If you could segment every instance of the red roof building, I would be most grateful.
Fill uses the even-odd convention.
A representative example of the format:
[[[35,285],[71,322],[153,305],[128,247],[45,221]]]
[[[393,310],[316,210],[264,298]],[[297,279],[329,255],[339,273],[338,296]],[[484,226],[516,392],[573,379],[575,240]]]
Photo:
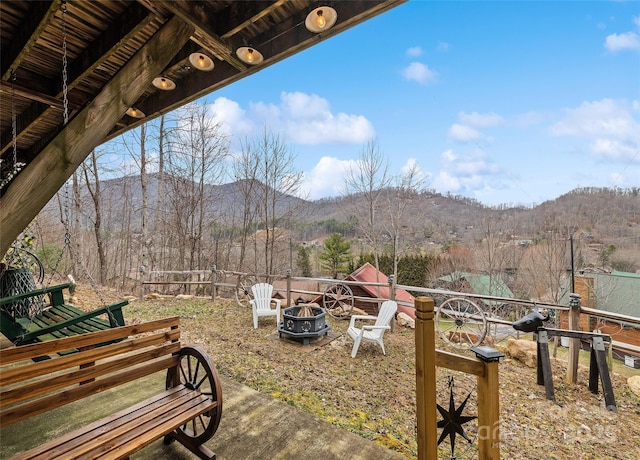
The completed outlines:
[[[346,281],[364,283],[380,283],[384,286],[358,285],[349,284],[355,298],[353,306],[371,315],[377,315],[378,307],[383,301],[391,298],[387,275],[381,272],[377,271],[375,267],[369,263],[365,264],[343,279]],[[414,297],[408,292],[402,289],[396,289],[396,299],[399,303],[398,308],[398,312],[403,312],[415,319]],[[379,299],[379,301],[360,300],[359,298],[364,298]],[[319,304],[322,300],[322,295],[313,300]],[[401,305],[399,302],[412,304],[412,306]],[[338,279],[335,283],[339,283]]]

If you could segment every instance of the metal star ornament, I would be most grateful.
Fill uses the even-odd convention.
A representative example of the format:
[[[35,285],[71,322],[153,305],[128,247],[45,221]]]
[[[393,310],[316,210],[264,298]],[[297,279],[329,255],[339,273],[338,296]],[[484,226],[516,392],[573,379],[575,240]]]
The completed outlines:
[[[437,427],[443,429],[438,441],[438,446],[448,435],[450,440],[452,457],[455,450],[455,445],[456,435],[459,434],[470,443],[473,442],[465,432],[463,426],[464,424],[477,418],[477,416],[463,416],[462,413],[471,395],[470,392],[460,406],[456,409],[455,404],[453,390],[453,378],[450,378],[449,385],[450,389],[449,396],[449,409],[447,410],[437,403],[437,408],[443,419],[437,422]]]

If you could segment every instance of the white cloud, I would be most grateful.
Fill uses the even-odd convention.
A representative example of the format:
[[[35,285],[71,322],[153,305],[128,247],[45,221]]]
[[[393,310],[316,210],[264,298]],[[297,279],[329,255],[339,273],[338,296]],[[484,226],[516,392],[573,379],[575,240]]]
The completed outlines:
[[[222,122],[232,136],[241,138],[254,135],[263,125],[269,130],[282,134],[286,141],[303,145],[313,145],[339,143],[348,144],[361,144],[375,138],[375,130],[369,120],[361,115],[332,112],[329,102],[318,95],[299,92],[288,93],[283,91],[278,105],[261,102],[251,103],[245,111],[237,102],[224,98],[217,98],[210,106],[216,121]]]
[[[640,149],[640,121],[632,115],[634,103],[628,103],[611,99],[604,99],[599,101],[589,102],[583,102],[578,108],[565,109],[563,118],[550,127],[551,134],[557,136],[569,136],[586,139],[589,143],[588,147],[593,155],[610,160],[640,162],[640,157],[637,153]]]
[[[224,97],[219,97],[209,106],[214,122],[221,124],[223,130],[230,134],[242,137],[248,136],[255,131],[255,124],[246,116],[246,112],[242,109],[238,103]]]
[[[476,112],[470,113],[461,112],[458,116],[459,121],[466,125],[469,125],[473,127],[482,128],[498,126],[504,124],[505,121],[502,116],[494,113],[481,114]]]
[[[512,120],[513,125],[519,127],[526,127],[531,126],[538,125],[545,121],[549,116],[541,112],[531,111],[520,114],[514,116]]]
[[[611,34],[606,37],[604,46],[611,52],[616,52],[624,50],[640,50],[640,36],[634,32],[627,32],[619,34]]]
[[[435,177],[433,183],[433,188],[441,193],[445,193],[449,192],[456,193],[461,189],[461,184],[459,180],[446,171],[440,171]]]
[[[445,52],[449,51],[450,47],[449,43],[445,42],[438,42],[436,49],[437,51],[441,52]]]
[[[406,54],[409,56],[414,57],[418,57],[422,55],[423,53],[423,51],[421,47],[417,46],[416,47],[412,47],[407,49]]]
[[[424,84],[436,81],[437,73],[429,69],[426,65],[419,62],[411,62],[407,67],[403,69],[402,73],[405,79],[417,81],[419,83]]]
[[[441,169],[434,177],[432,185],[436,190],[442,193],[452,192],[456,194],[461,193],[476,195],[487,189],[493,188],[501,183],[500,175],[501,171],[498,166],[490,162],[485,153],[481,151],[476,151],[462,156],[457,154],[452,150],[447,150],[440,155],[441,165]]]
[[[486,137],[479,131],[467,125],[455,123],[449,129],[447,134],[448,138],[454,141],[461,142],[472,142],[482,140]]]
[[[636,25],[639,29],[640,27],[640,16],[635,16],[631,18],[634,25]]]
[[[286,93],[288,92],[281,92],[281,106],[284,113],[288,119],[300,120],[305,119],[313,120],[318,119],[326,119],[331,118],[331,113],[329,103],[327,100],[315,94],[308,94],[300,92]]]
[[[300,188],[302,194],[309,199],[313,200],[325,197],[341,195],[345,182],[345,178],[349,170],[356,165],[356,160],[340,160],[334,157],[323,156],[311,171],[304,173],[302,184]]]
[[[415,158],[409,158],[401,168],[401,174],[403,175],[413,173],[412,184],[410,185],[414,186],[420,183],[424,183],[430,179],[430,174],[426,173],[420,166]]]
[[[492,140],[479,130],[479,128],[488,128],[505,125],[506,121],[503,117],[495,113],[487,113],[483,114],[476,112],[469,113],[463,112],[458,113],[458,123],[454,123],[449,129],[447,135],[449,139],[458,142],[476,142],[482,140]]]

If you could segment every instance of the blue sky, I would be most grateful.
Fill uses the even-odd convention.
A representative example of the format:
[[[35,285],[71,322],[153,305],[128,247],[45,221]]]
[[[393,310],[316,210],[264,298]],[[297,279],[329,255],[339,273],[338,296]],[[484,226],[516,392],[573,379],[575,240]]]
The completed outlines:
[[[236,141],[261,132],[263,127],[282,136],[297,157],[296,167],[303,171],[309,199],[340,195],[346,172],[370,139],[374,141],[396,175],[410,163],[417,163],[430,190],[470,197],[486,204],[538,204],[581,186],[618,187],[640,186],[640,1],[493,1],[424,1],[412,0],[215,93],[203,98]]]

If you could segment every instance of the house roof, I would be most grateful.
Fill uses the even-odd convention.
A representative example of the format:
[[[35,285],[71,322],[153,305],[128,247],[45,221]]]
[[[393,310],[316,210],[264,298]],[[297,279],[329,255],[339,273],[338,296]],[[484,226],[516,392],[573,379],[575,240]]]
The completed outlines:
[[[309,301],[318,296],[314,293],[319,290],[319,283],[316,281],[305,281],[291,280],[291,289],[295,291],[306,291],[304,292],[293,292],[292,299],[294,303],[296,299],[300,297],[306,301]],[[287,279],[279,279],[273,281],[274,291],[273,295],[282,298],[287,298]]]
[[[350,281],[355,281],[365,283],[373,283],[377,282],[387,284],[384,286],[375,286],[361,285],[362,289],[373,298],[387,299],[391,299],[390,289],[388,283],[388,278],[384,273],[377,271],[374,266],[367,262],[362,266],[346,277],[345,280]],[[405,290],[401,289],[396,289],[395,294],[395,300],[399,302],[397,311],[405,313],[415,320],[414,296]],[[403,305],[403,303],[408,303],[412,306]],[[378,276],[376,280],[376,272],[378,272]]]
[[[481,295],[508,298],[513,298],[515,297],[510,289],[499,275],[492,275],[476,274],[465,272],[455,272],[439,278],[440,280],[451,283],[461,280],[467,281],[473,293]],[[501,302],[493,301],[488,301],[489,304],[498,304]]]
[[[378,279],[376,279],[376,269],[374,266],[367,262],[344,279],[348,281],[356,281],[366,283],[372,283],[377,282],[387,284],[386,286],[369,286],[365,285],[361,287],[372,297],[390,299],[390,290],[388,283],[388,278],[384,273],[380,272],[379,273]],[[402,289],[396,289],[396,300],[400,301],[414,303],[414,297],[408,292]]]

